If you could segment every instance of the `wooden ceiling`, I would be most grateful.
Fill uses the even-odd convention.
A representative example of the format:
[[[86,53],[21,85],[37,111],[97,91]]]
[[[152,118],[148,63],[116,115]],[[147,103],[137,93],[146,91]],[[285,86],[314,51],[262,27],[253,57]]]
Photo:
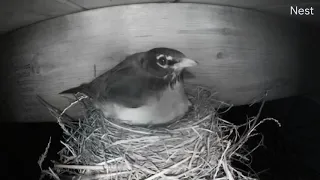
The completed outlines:
[[[308,7],[312,6],[315,10],[315,16],[307,16],[293,17],[295,18],[307,21],[320,22],[320,2],[317,0],[284,0],[280,1],[276,0],[207,0],[89,0],[21,0],[2,0],[0,3],[0,35],[37,22],[56,17],[69,14],[83,11],[91,9],[111,6],[144,3],[201,3],[219,5],[225,5],[259,10],[289,16],[290,6]]]

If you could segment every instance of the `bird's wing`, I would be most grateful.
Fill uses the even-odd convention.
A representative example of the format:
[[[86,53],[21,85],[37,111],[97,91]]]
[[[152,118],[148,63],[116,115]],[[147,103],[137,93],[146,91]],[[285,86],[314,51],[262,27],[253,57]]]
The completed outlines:
[[[137,68],[132,66],[134,66],[134,60],[135,59],[130,56],[106,72],[94,79],[92,82],[88,83],[84,83],[79,86],[68,89],[61,92],[58,94],[70,94],[83,93],[87,95],[92,98],[96,98],[101,94],[103,89],[106,89],[106,87],[112,87],[108,85],[112,85],[118,81],[118,77],[128,74],[130,74],[127,72],[135,72],[132,70]],[[133,57],[137,57],[137,54],[134,54]]]
[[[84,93],[93,99],[98,101],[102,103],[105,102],[113,102],[122,105],[126,107],[135,108],[139,107],[145,104],[149,97],[155,96],[165,87],[163,84],[163,80],[158,78],[154,77],[143,68],[140,61],[143,57],[143,53],[137,53],[128,57],[114,67],[98,77],[91,82],[87,84],[83,84],[77,87],[72,88],[62,92],[59,94],[65,94],[70,93],[75,94],[78,92]]]
[[[110,102],[114,102],[122,105],[126,107],[135,108],[139,107],[145,104],[148,98],[158,92],[154,89],[150,88],[150,75],[142,68],[141,64],[138,59],[142,57],[138,54],[129,57],[117,65],[106,73],[100,76],[90,83],[90,87],[91,91],[95,91],[96,97],[98,101],[102,102],[106,101]]]

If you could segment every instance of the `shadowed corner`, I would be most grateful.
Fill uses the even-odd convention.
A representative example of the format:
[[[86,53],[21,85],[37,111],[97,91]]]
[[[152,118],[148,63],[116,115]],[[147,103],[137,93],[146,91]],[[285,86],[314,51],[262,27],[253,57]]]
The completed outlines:
[[[300,35],[298,38],[299,42],[299,51],[297,54],[298,58],[296,64],[298,64],[299,70],[297,74],[297,78],[298,84],[296,88],[298,92],[302,92],[301,94],[317,93],[318,94],[320,90],[320,84],[316,82],[320,74],[320,70],[319,72],[320,64],[320,60],[319,62],[320,56],[319,50],[320,40],[320,36],[319,34],[320,26],[308,23],[301,23],[305,28],[301,30]]]
[[[2,92],[0,93],[4,95],[5,96],[0,97],[0,103],[1,101],[0,108],[0,123],[6,123],[12,121],[16,121],[16,119],[13,112],[12,113],[12,109],[7,97],[8,97],[7,93],[6,92]]]

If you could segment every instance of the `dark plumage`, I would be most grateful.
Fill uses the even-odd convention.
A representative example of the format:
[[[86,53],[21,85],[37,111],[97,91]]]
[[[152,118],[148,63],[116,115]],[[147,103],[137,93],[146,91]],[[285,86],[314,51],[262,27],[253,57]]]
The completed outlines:
[[[160,119],[164,118],[167,123],[170,119],[163,117],[150,117],[150,121],[146,119],[140,122],[136,122],[140,117],[133,117],[137,120],[122,119],[122,116],[126,118],[131,116],[123,114],[133,111],[133,116],[139,116],[142,112],[141,119],[150,115],[145,115],[142,109],[150,111],[158,111],[152,113],[156,115],[158,112],[162,112],[160,107],[180,104],[189,103],[185,96],[182,84],[183,82],[182,72],[183,68],[196,65],[195,61],[186,58],[184,54],[176,50],[167,48],[155,48],[145,52],[137,53],[129,56],[124,60],[114,67],[89,83],[83,84],[78,87],[72,88],[62,92],[59,94],[74,94],[80,92],[85,94],[91,98],[98,108],[104,112],[105,116],[117,118],[121,120],[126,120],[133,124],[159,124]],[[171,100],[162,100],[166,94],[176,94],[173,96],[177,96],[177,92],[175,91],[179,91],[178,96],[181,94],[177,101]],[[180,115],[184,113],[176,113],[174,108],[171,112],[164,111],[158,115],[163,116],[167,113],[179,114]],[[170,118],[176,116],[171,114]],[[154,106],[154,108],[149,108]]]

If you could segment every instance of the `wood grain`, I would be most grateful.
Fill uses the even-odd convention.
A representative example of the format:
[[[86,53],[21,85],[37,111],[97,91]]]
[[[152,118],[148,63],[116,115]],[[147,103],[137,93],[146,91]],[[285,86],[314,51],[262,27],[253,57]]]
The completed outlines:
[[[316,90],[320,87],[319,80],[318,62],[319,30],[291,20],[243,9],[221,6],[214,6],[191,4],[141,4],[137,5],[120,6],[98,9],[69,15],[41,22],[7,35],[5,50],[1,57],[2,69],[1,87],[2,99],[7,102],[15,115],[17,121],[53,121],[47,110],[36,100],[35,95],[39,93],[45,100],[62,109],[68,105],[68,101],[57,94],[61,91],[94,79],[94,66],[97,76],[116,64],[126,56],[133,53],[147,50],[154,47],[164,46],[178,49],[191,58],[200,62],[199,66],[191,70],[196,77],[187,81],[191,84],[197,84],[209,86],[218,91],[218,99],[237,105],[251,103],[253,99],[260,97],[266,90],[270,90],[268,99],[280,98]],[[70,114],[76,114],[78,110],[74,109]]]
[[[236,0],[222,0],[224,1],[218,0],[93,0],[89,1],[83,0],[68,0],[88,9],[94,8],[105,7],[133,4],[148,3],[190,3],[205,4],[216,5],[231,6],[245,8],[251,8],[259,10],[261,9],[283,7],[293,5],[313,4],[318,4],[320,3],[316,0],[304,0],[302,3],[301,0],[281,0],[283,1],[275,0],[240,0],[242,1]]]
[[[55,17],[72,13],[77,12],[84,9],[83,8],[71,5],[71,3],[63,2],[63,0],[30,0],[26,1],[16,0],[2,0],[0,3],[0,33],[4,33],[25,26],[32,24],[39,21]]]
[[[134,4],[149,3],[195,3],[200,4],[219,5],[237,7],[257,10],[284,16],[309,22],[320,22],[320,13],[318,13],[320,8],[320,4],[318,0],[304,0],[303,2],[300,0],[281,0],[283,1],[275,0],[89,0],[91,1],[83,0],[68,0],[82,6],[88,9],[106,7],[122,5]],[[297,6],[303,8],[308,8],[313,7],[315,10],[315,14],[312,16],[300,16],[302,15],[294,16],[290,15],[290,6]]]
[[[0,3],[0,33],[4,34],[10,31],[44,20],[89,9],[114,6],[134,4],[151,3],[192,3],[216,5],[230,6],[258,10],[290,17],[295,19],[299,19],[303,21],[316,22],[320,23],[320,13],[318,13],[318,9],[320,9],[320,3],[316,0],[304,0],[302,3],[301,0],[244,0],[192,0],[31,0],[22,2],[18,0],[2,0]],[[315,15],[311,16],[291,16],[289,10],[291,5],[296,5],[302,8],[311,7],[315,8]]]

